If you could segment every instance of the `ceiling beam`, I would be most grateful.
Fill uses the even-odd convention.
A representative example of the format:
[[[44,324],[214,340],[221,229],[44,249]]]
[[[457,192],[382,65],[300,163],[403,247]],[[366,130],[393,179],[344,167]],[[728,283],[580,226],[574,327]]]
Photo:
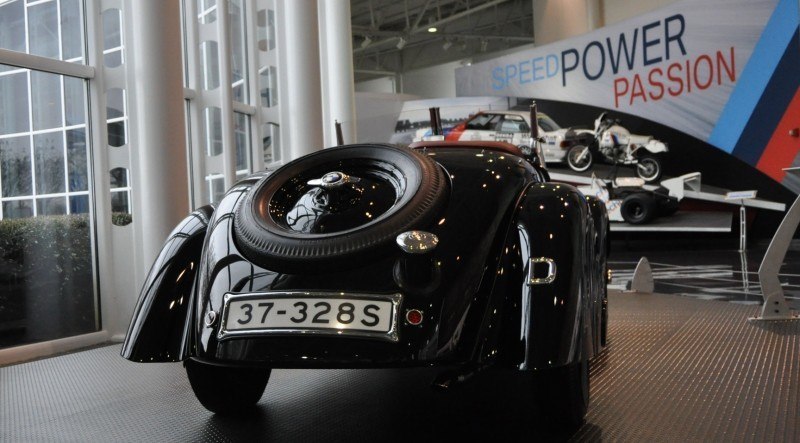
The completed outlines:
[[[423,18],[426,11],[432,0],[427,0],[427,1],[423,7],[418,15],[414,25],[412,29],[418,28],[420,23]]]
[[[371,49],[391,43],[396,43],[402,37],[418,34],[423,32],[427,32],[428,27],[442,25],[468,16],[482,10],[508,2],[510,0],[496,0],[476,6],[445,18],[420,27],[419,24],[431,0],[428,0],[418,17],[416,22],[413,28],[407,32],[394,33],[386,38],[373,42],[367,47],[354,48],[353,54],[359,54]],[[363,27],[354,26],[352,31],[361,34],[365,34],[370,31],[364,32]],[[376,33],[382,31],[371,31],[373,35],[379,35]],[[442,34],[437,33],[437,37]]]
[[[430,27],[436,27],[467,16],[488,8],[496,6],[500,4],[508,2],[510,0],[494,0],[494,1],[476,6],[472,8],[428,24],[422,27],[419,27],[418,22],[410,32],[410,34],[414,34],[425,31]]]
[[[394,71],[376,70],[360,69],[356,69],[355,68],[354,73],[359,74],[369,75],[388,76],[394,76],[398,73]]]

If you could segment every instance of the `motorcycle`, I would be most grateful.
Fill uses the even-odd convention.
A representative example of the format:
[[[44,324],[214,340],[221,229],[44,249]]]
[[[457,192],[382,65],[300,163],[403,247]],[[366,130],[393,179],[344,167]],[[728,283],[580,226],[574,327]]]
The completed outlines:
[[[595,158],[614,165],[622,165],[635,166],[637,175],[649,183],[659,180],[662,174],[662,168],[660,155],[668,151],[667,145],[651,136],[633,135],[626,129],[619,125],[619,120],[608,118],[604,111],[595,121],[594,132],[586,132],[575,135],[566,156],[568,167],[577,172],[582,172],[588,170],[594,162]]]

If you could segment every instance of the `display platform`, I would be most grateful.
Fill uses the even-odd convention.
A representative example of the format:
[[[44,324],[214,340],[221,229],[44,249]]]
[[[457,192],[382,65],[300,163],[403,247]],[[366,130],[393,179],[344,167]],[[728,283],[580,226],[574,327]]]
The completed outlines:
[[[738,206],[742,203],[745,207],[764,209],[781,212],[786,210],[786,205],[782,203],[756,198],[740,201],[725,200],[725,196],[730,190],[714,186],[702,184],[699,190],[686,189],[684,192],[684,198],[717,203],[723,203],[731,205]],[[565,167],[547,165],[552,181],[560,181],[573,184],[587,185],[592,183],[591,172],[578,173]],[[595,170],[596,176],[602,178],[610,174],[611,167],[606,165],[596,165]],[[634,176],[631,171],[620,168],[619,177]],[[657,186],[651,185],[645,185],[644,188],[650,190],[655,190]],[[671,178],[665,176],[662,181]]]
[[[23,364],[0,368],[0,441],[199,441],[222,442],[248,441],[305,442],[502,440],[583,441],[800,441],[800,322],[747,323],[758,307],[671,295],[633,295],[614,292],[610,295],[609,347],[591,364],[591,403],[586,423],[574,432],[546,432],[526,400],[527,384],[505,374],[486,375],[458,390],[444,393],[430,389],[431,369],[349,370],[276,370],[255,412],[246,416],[223,418],[209,413],[195,400],[181,364],[134,364],[119,357],[119,344]]]
[[[725,212],[698,211],[693,212],[680,211],[668,217],[659,217],[646,224],[640,225],[634,225],[622,222],[614,222],[610,223],[610,231],[615,232],[731,232],[733,216],[731,213]]]

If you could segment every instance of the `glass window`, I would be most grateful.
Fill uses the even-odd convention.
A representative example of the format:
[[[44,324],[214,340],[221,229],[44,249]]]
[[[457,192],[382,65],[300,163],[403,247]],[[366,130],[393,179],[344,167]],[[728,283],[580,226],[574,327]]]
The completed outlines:
[[[111,88],[106,93],[107,118],[110,119],[125,117],[126,113],[125,98],[125,93],[124,89],[118,88]]]
[[[112,224],[122,226],[129,224],[132,220],[130,206],[130,184],[128,178],[128,170],[124,168],[114,168],[109,172],[110,176],[111,199],[112,217]]]
[[[122,46],[121,27],[121,11],[117,8],[104,10],[102,15],[104,44],[104,49],[110,49]]]
[[[30,71],[31,95],[33,130],[44,130],[62,126],[62,102],[61,79],[60,75],[34,71]]]
[[[117,67],[123,65],[123,54],[121,50],[115,50],[108,52],[104,53],[104,63],[106,67],[111,68]]]
[[[275,39],[274,10],[262,10],[258,10],[257,19],[258,45],[259,50],[266,52],[275,48]]]
[[[65,117],[65,126],[71,126],[85,124],[86,120],[85,110],[86,108],[86,97],[85,82],[81,79],[70,77],[64,77],[64,95]]]
[[[121,213],[129,213],[129,196],[128,192],[112,192],[111,200],[112,212]]]
[[[27,7],[29,47],[30,54],[59,59],[59,50],[58,5],[56,1],[51,1]]]
[[[120,88],[111,88],[106,93],[106,97],[108,140],[109,146],[116,147],[122,146],[127,143],[126,132],[126,99],[125,90]]]
[[[5,3],[0,6],[0,48],[22,52],[26,52],[25,12],[25,7],[23,1],[18,0]]]
[[[30,136],[25,136],[0,139],[0,184],[2,187],[2,197],[14,197],[32,195],[33,191],[32,186]]]
[[[277,105],[277,72],[274,66],[264,67],[260,70],[261,94],[261,107],[272,107]]]
[[[3,219],[15,219],[33,217],[33,200],[27,199],[25,200],[20,200],[4,201],[2,206],[3,210]]]
[[[62,59],[67,60],[71,60],[75,59],[82,63],[84,54],[83,32],[81,20],[81,12],[82,2],[79,0],[61,0],[61,9],[62,55]]]
[[[46,194],[61,193],[65,192],[65,181],[63,133],[61,131],[42,134],[33,135],[34,145],[35,175],[36,178],[35,183],[37,194]]]
[[[262,125],[262,149],[264,157],[264,162],[266,166],[274,162],[280,161],[279,125],[269,122]]]
[[[127,169],[123,168],[115,168],[110,171],[110,188],[112,189],[125,188],[129,186],[128,181],[128,176]]]
[[[220,174],[212,174],[208,176],[207,175],[206,180],[208,185],[209,193],[209,198],[211,203],[216,203],[222,200],[224,196],[225,191],[224,182],[224,177]]]
[[[233,101],[244,103],[247,101],[247,92],[246,31],[245,9],[242,0],[231,0],[229,8],[230,24],[229,28],[231,49],[231,71],[232,91]]]
[[[69,208],[71,214],[84,214],[89,213],[89,199],[88,195],[79,195],[75,196],[69,196]]]
[[[68,175],[69,192],[88,191],[88,148],[86,142],[85,128],[83,128],[66,131]]]
[[[108,142],[109,146],[116,147],[122,146],[126,144],[126,121],[112,121],[114,122],[109,122],[107,126],[108,130]]]
[[[12,278],[0,278],[0,348],[56,339],[98,330],[93,264],[96,258],[92,245],[89,153],[87,123],[86,81],[47,73],[14,68],[0,70],[0,200],[0,255],[3,259],[3,273]],[[59,1],[42,1],[28,5],[28,19],[42,21],[30,27],[30,32],[59,31],[51,26],[52,17],[58,17]],[[48,42],[53,42],[56,54],[63,48],[56,34],[31,36],[32,48],[53,55]]]
[[[28,90],[29,88],[28,75],[27,71],[22,71],[11,73],[0,76],[0,116],[0,135],[19,133],[29,131],[29,126]]]
[[[84,51],[83,0],[44,0],[35,2],[19,0],[0,0],[0,48],[52,58],[81,63],[85,63]],[[0,72],[7,71],[8,67],[0,66]]]
[[[547,132],[551,132],[560,129],[560,126],[548,116],[541,114],[537,116],[537,121],[539,126],[543,131]]]
[[[204,109],[204,126],[205,138],[204,136],[208,156],[215,156],[221,154],[223,150],[221,111],[219,107],[208,107]]]
[[[251,172],[250,149],[249,150],[250,143],[249,118],[246,114],[234,113],[234,128],[236,151],[236,164],[237,178],[242,178]]]
[[[200,44],[201,56],[201,80],[204,90],[213,90],[219,86],[219,68],[218,45],[216,41],[205,41]]]
[[[466,123],[466,129],[477,130],[494,130],[496,125],[500,119],[500,115],[494,114],[479,114]]]
[[[123,56],[122,25],[121,24],[121,11],[118,9],[109,9],[104,11],[102,16],[103,24],[104,50],[104,62],[105,66],[111,68],[119,66],[124,63]]]
[[[202,24],[206,24],[214,22],[216,19],[216,0],[197,0],[198,21]]]
[[[37,213],[39,216],[56,215],[62,215],[67,213],[66,197],[51,197],[49,198],[41,198],[36,200],[37,209]]]
[[[519,117],[511,116],[506,116],[502,121],[500,125],[499,131],[503,132],[520,133],[530,133],[530,128],[523,118]]]

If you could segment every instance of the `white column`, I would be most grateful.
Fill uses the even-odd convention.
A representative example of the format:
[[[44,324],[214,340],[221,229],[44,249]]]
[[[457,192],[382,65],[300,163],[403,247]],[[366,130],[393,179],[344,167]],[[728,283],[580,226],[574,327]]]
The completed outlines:
[[[600,28],[604,26],[602,14],[602,9],[601,4],[602,0],[586,0],[587,21],[587,25],[588,31],[591,31]]]
[[[281,51],[281,57],[285,62],[279,66],[284,70],[278,75],[284,77],[286,82],[286,94],[282,96],[282,112],[281,125],[286,127],[284,132],[289,138],[283,142],[288,149],[284,150],[289,157],[283,161],[289,161],[322,148],[323,144],[322,115],[322,101],[320,81],[320,61],[317,12],[317,0],[283,0],[278,5],[283,9],[283,21],[279,22],[283,27],[285,39]]]
[[[223,147],[222,157],[225,189],[231,188],[236,181],[236,161],[237,157],[234,130],[234,115],[232,97],[231,56],[229,15],[228,0],[217,0],[217,28],[219,68],[221,123],[221,132]]]
[[[147,270],[156,257],[167,235],[188,212],[188,185],[185,134],[185,124],[182,73],[180,0],[139,0],[131,2],[131,25],[136,41],[127,47],[133,52],[134,73],[129,80],[134,83],[135,94],[129,98],[136,115],[136,146],[132,148],[138,159],[138,168],[132,172],[134,192],[138,193],[139,211],[133,215],[134,223],[139,226],[136,241],[142,249],[141,260]]]
[[[350,0],[326,0],[319,2],[320,28],[322,32],[321,45],[322,66],[323,77],[322,81],[324,142],[326,148],[336,144],[335,121],[341,122],[344,142],[349,144],[356,142],[356,125],[354,91],[354,83],[350,5]]]

